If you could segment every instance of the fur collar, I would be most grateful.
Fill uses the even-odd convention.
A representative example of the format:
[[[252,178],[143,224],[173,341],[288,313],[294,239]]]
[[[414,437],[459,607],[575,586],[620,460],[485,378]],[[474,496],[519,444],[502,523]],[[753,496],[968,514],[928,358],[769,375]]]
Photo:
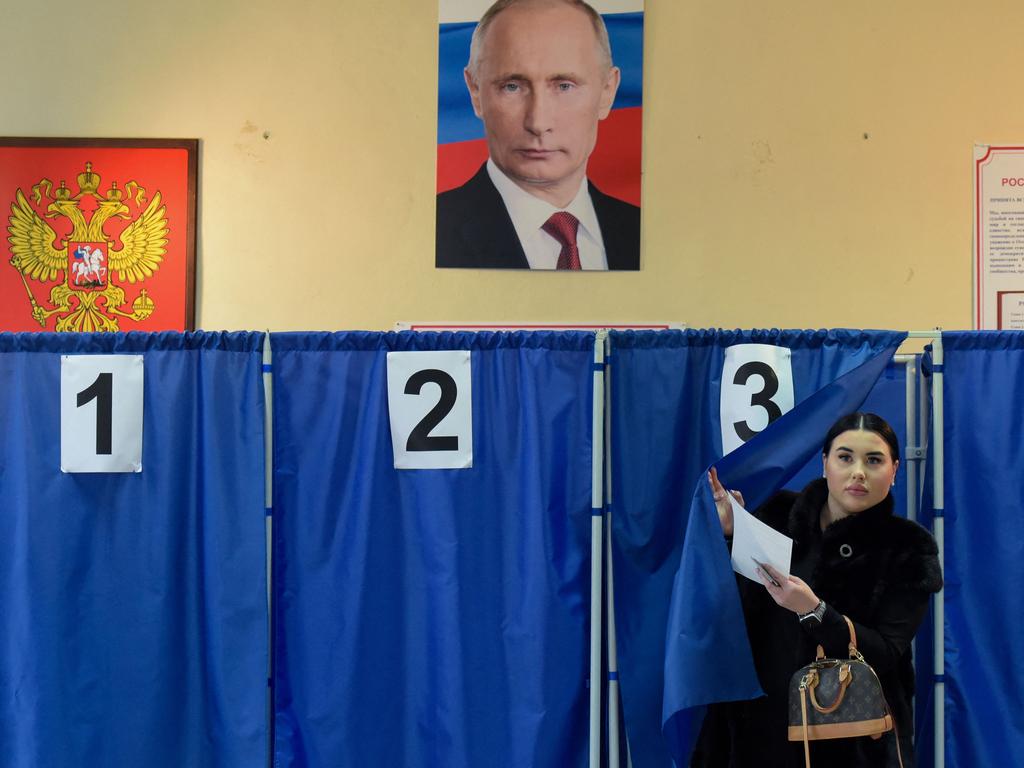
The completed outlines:
[[[874,573],[861,574],[879,579],[879,589],[887,582],[930,593],[941,589],[942,577],[937,555],[938,549],[935,540],[928,531],[916,523],[897,516],[893,513],[894,503],[891,494],[876,505],[857,514],[847,516],[831,524],[823,532],[820,527],[820,513],[827,500],[828,492],[826,480],[820,478],[813,481],[793,500],[788,517],[788,533],[794,540],[794,560],[800,557],[814,544],[820,544],[820,576],[835,570],[857,572],[862,565]]]
[[[843,538],[860,533],[865,530],[869,534],[893,516],[894,503],[890,493],[883,500],[874,506],[855,515],[849,515],[834,522],[822,533],[820,526],[820,514],[827,501],[828,495],[827,481],[823,478],[818,478],[807,485],[798,496],[790,511],[788,525],[789,534],[796,540],[805,542],[814,538]]]

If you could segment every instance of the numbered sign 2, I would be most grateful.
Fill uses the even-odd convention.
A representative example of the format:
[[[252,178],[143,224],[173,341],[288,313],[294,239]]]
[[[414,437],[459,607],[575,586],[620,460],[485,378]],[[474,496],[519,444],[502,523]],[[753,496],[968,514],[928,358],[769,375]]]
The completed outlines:
[[[395,469],[439,468],[458,469],[472,467],[472,420],[471,355],[469,351],[392,352],[387,354],[387,379],[390,426],[393,444]]]
[[[61,424],[61,471],[68,473],[117,473],[142,471],[143,395],[143,355],[64,355],[61,359],[61,383],[60,402]]]
[[[727,454],[745,443],[794,406],[794,390],[792,373],[791,352],[788,348],[762,344],[743,344],[726,348],[722,376],[720,406],[721,429],[723,453]]]

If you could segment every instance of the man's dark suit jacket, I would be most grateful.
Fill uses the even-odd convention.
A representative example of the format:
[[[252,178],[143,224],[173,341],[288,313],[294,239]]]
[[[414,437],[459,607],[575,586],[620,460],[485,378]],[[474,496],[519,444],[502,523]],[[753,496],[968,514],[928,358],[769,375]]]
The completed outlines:
[[[437,198],[436,267],[451,267],[529,269],[528,261],[500,194],[491,181],[485,165],[463,186],[441,193]],[[605,249],[609,270],[639,270],[640,230],[640,208],[602,193],[589,181],[590,194],[600,227]]]

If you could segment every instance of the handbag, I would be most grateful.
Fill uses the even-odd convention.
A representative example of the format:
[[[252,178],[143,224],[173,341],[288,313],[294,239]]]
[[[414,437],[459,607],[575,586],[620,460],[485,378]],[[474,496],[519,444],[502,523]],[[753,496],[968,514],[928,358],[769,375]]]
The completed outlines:
[[[875,740],[896,727],[876,673],[857,649],[855,629],[850,619],[844,615],[850,634],[849,659],[826,658],[822,646],[818,646],[815,661],[794,673],[789,684],[789,717],[788,740],[804,742],[805,768],[811,768],[809,741],[814,740],[869,736]],[[898,737],[895,733],[899,768],[903,766]]]

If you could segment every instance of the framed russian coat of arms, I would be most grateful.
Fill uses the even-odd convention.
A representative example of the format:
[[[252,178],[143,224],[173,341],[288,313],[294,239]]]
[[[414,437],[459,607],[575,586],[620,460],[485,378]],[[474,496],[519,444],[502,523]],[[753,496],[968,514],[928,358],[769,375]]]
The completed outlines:
[[[5,238],[0,239],[0,331],[128,331],[193,330],[195,323],[195,273],[198,139],[98,139],[0,138],[0,209]]]

